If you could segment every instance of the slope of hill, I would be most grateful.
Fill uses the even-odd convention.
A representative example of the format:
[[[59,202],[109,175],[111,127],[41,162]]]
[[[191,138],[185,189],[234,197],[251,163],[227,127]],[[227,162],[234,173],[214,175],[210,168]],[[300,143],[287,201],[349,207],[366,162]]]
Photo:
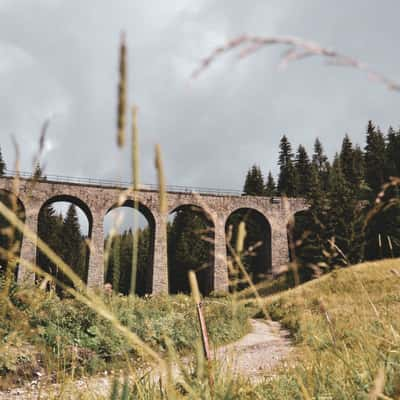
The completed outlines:
[[[282,370],[277,379],[261,385],[257,390],[267,398],[275,398],[362,399],[366,398],[379,399],[398,399],[400,395],[400,258],[376,262],[372,262],[334,271],[328,275],[277,295],[266,297],[267,307],[273,319],[278,320],[292,332],[297,348],[297,360],[290,369]]]

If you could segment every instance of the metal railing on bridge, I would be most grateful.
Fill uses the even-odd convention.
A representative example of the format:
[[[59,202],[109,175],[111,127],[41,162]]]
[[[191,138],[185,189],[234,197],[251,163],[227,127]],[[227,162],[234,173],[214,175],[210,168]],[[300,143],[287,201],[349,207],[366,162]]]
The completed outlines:
[[[106,179],[101,179],[82,177],[75,177],[60,175],[47,174],[43,177],[35,178],[34,173],[22,171],[7,170],[4,172],[3,176],[8,177],[18,177],[25,179],[35,179],[39,181],[62,183],[80,184],[82,185],[95,186],[125,189],[132,186],[132,182],[124,180]],[[196,187],[176,185],[167,185],[166,190],[171,193],[197,193],[206,195],[227,196],[239,196],[243,195],[243,192],[239,190]],[[154,184],[139,184],[139,190],[156,191],[158,190],[158,185]]]

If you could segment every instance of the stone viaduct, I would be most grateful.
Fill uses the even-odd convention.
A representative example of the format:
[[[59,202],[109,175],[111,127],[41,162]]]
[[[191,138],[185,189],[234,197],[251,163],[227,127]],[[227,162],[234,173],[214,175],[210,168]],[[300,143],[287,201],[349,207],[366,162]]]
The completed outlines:
[[[148,291],[154,293],[168,293],[167,243],[166,226],[168,215],[180,207],[190,205],[200,207],[207,215],[214,226],[214,251],[213,290],[224,291],[228,290],[228,277],[226,239],[226,223],[229,216],[234,212],[243,208],[257,211],[269,222],[271,243],[267,243],[271,256],[271,270],[265,272],[274,274],[288,262],[288,250],[287,227],[290,216],[306,208],[304,200],[295,198],[286,199],[251,196],[219,194],[202,194],[171,191],[167,192],[168,213],[163,215],[160,211],[159,202],[159,194],[157,190],[142,189],[134,193],[116,185],[94,182],[79,183],[56,181],[47,176],[47,180],[34,181],[28,178],[20,178],[17,193],[15,191],[12,177],[0,177],[0,190],[14,193],[25,208],[25,226],[36,233],[38,229],[38,216],[43,205],[58,201],[69,201],[80,207],[87,216],[89,223],[89,236],[91,243],[91,253],[89,257],[88,276],[88,286],[93,287],[104,285],[104,234],[103,221],[107,212],[120,205],[133,206],[133,201],[139,202],[139,209],[147,219],[153,232],[153,252]],[[36,263],[36,244],[23,236],[21,251],[21,257],[33,263]],[[20,266],[17,278],[19,282],[34,280],[34,276]]]

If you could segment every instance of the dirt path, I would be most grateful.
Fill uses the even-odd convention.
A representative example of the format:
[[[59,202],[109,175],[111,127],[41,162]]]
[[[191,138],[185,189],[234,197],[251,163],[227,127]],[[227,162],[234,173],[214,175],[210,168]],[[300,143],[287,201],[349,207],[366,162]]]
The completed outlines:
[[[292,349],[287,330],[283,330],[277,322],[257,320],[252,319],[250,322],[252,327],[251,332],[238,341],[222,347],[218,348],[215,354],[217,358],[222,364],[222,369],[227,368],[233,369],[233,373],[247,377],[254,381],[261,379],[266,374],[267,374],[283,360],[289,354]],[[63,393],[60,393],[60,386],[55,384],[45,387],[46,394],[42,393],[40,398],[43,399],[50,395],[62,399],[75,399],[79,393],[88,390],[92,393],[93,397],[97,395],[103,395],[110,392],[112,379],[106,376],[102,377],[97,376],[89,379],[83,379],[72,382],[69,386],[63,388]],[[37,385],[30,385],[22,388],[14,389],[8,392],[0,392],[0,400],[12,400],[16,399],[25,400],[33,400],[38,398],[39,391]]]
[[[257,380],[280,363],[289,353],[292,349],[288,331],[282,329],[279,323],[270,321],[255,320],[251,319],[252,328],[251,332],[238,341],[222,347],[217,350],[217,357],[219,361],[230,366],[237,374],[248,377],[253,380]]]

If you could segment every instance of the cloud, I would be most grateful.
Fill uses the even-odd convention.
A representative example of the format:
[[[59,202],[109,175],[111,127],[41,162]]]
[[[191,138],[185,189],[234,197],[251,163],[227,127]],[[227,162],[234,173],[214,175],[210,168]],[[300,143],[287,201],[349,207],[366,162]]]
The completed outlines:
[[[130,150],[119,151],[115,145],[115,125],[118,43],[121,30],[126,30],[129,44],[129,102],[139,104],[142,182],[155,182],[154,145],[161,142],[169,184],[230,188],[241,188],[247,169],[254,163],[260,164],[266,175],[269,169],[277,172],[276,163],[280,136],[286,132],[295,147],[304,142],[310,151],[315,137],[320,136],[330,156],[339,148],[342,137],[346,131],[354,141],[363,144],[364,129],[368,119],[374,119],[385,130],[390,123],[398,127],[398,95],[375,83],[370,83],[365,75],[356,71],[325,66],[321,60],[307,60],[291,65],[286,71],[278,71],[277,66],[282,48],[264,50],[248,59],[239,61],[232,55],[224,57],[196,81],[189,81],[190,74],[204,56],[217,46],[242,33],[266,35],[295,35],[316,41],[368,62],[376,69],[399,81],[400,54],[396,50],[398,34],[397,17],[400,5],[397,1],[377,2],[354,1],[340,7],[336,4],[313,0],[302,4],[292,0],[243,2],[238,0],[175,0],[167,2],[152,0],[141,2],[94,0],[84,2],[31,0],[11,1],[0,0],[0,93],[0,145],[8,162],[13,156],[9,133],[15,133],[22,147],[23,167],[29,170],[43,120],[54,114],[49,130],[49,145],[45,157],[48,173],[105,178],[129,178]]]

